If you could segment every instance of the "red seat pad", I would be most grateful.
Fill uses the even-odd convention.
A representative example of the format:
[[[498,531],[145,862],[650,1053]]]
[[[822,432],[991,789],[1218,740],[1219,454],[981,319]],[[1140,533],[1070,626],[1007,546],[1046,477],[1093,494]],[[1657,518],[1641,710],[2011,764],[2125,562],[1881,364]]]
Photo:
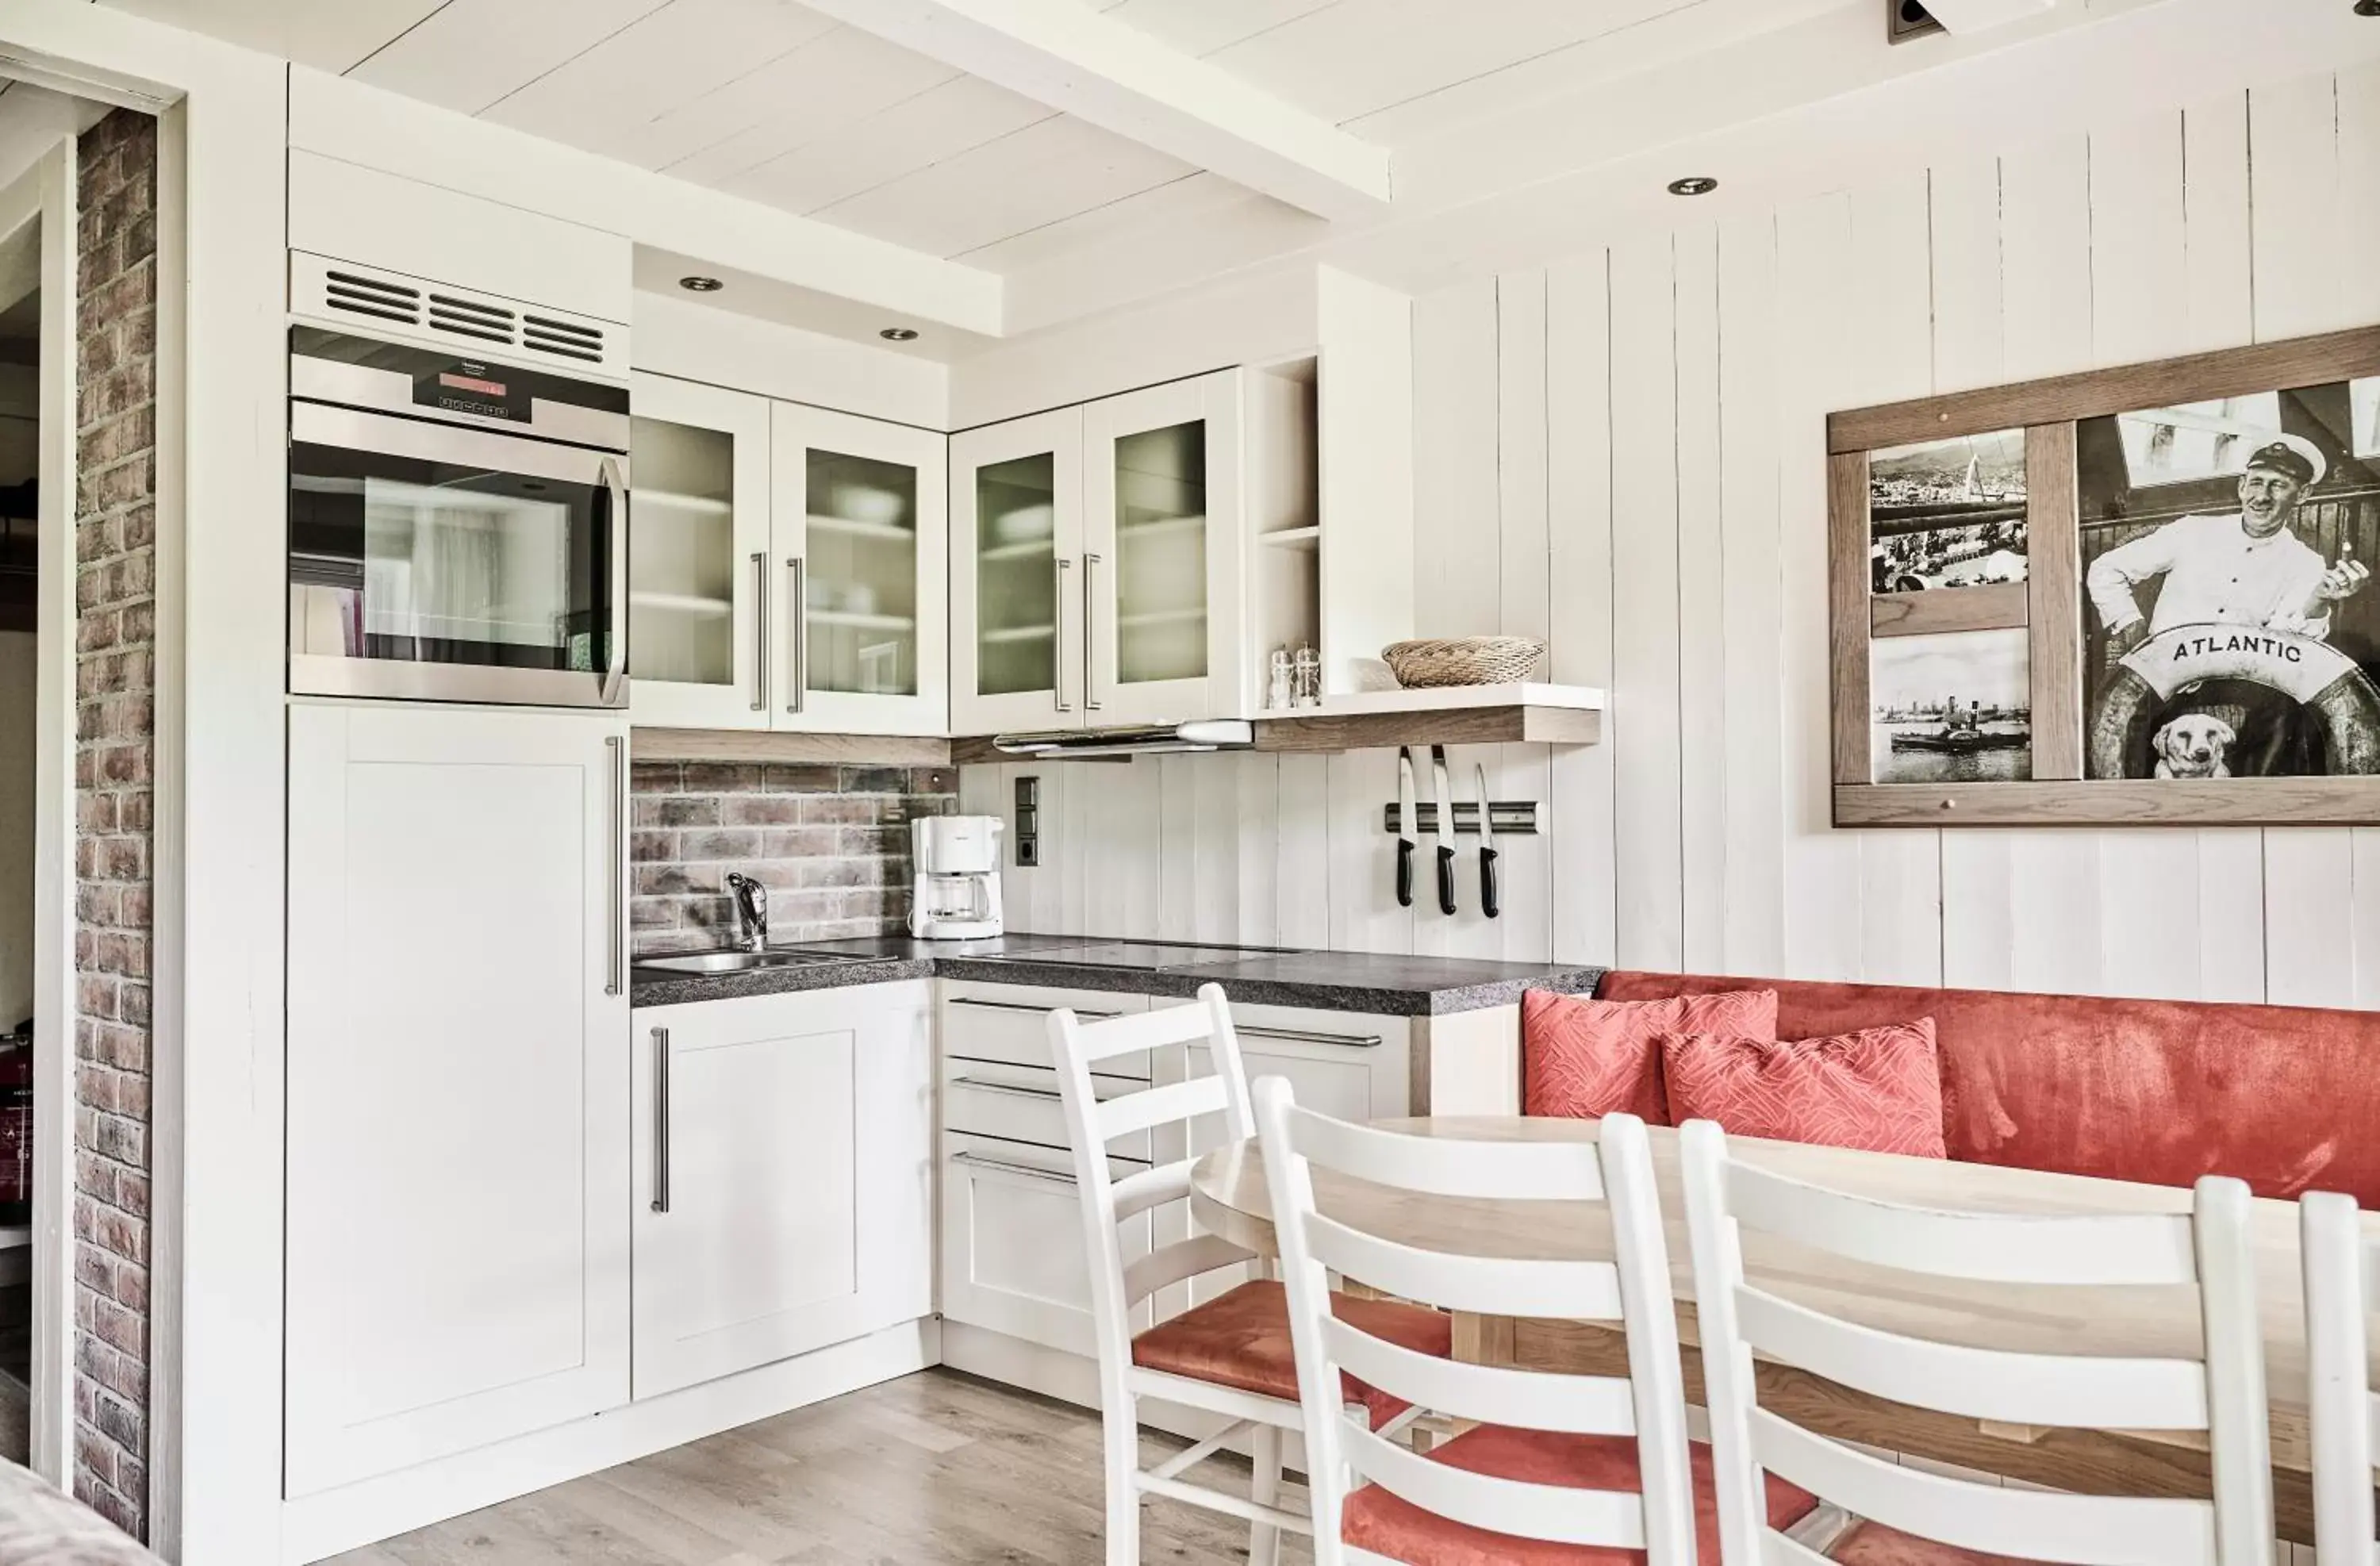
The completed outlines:
[[[2277,1006],[2146,1001],[1613,971],[1603,977],[1598,994],[1625,1002],[1760,987],[1779,993],[1779,1038],[1806,1039],[1932,1017],[1940,1063],[1948,1157],[1958,1160],[2187,1187],[2210,1171],[2242,1178],[2258,1196],[2289,1200],[2311,1189],[2347,1192],[2370,1208],[2380,1200],[2380,1014]]]
[[[1342,1538],[1346,1544],[1414,1566],[1639,1566],[1648,1559],[1643,1550],[1550,1543],[1476,1528],[1435,1515],[1373,1484],[1350,1495],[1342,1511]],[[1542,1485],[1622,1491],[1636,1491],[1642,1484],[1637,1444],[1633,1438],[1583,1436],[1483,1425],[1436,1448],[1428,1458],[1470,1472]],[[1698,1557],[1705,1566],[1717,1566],[1720,1547],[1710,1449],[1703,1442],[1690,1442]],[[1773,1475],[1767,1475],[1767,1521],[1771,1527],[1786,1528],[1815,1508],[1815,1498]]]
[[[1256,1280],[1153,1327],[1133,1340],[1133,1362],[1142,1367],[1291,1402],[1300,1402],[1284,1288],[1279,1281]],[[1451,1317],[1442,1313],[1406,1304],[1333,1293],[1333,1315],[1361,1330],[1417,1353],[1445,1358],[1451,1354]],[[1365,1402],[1376,1429],[1409,1405],[1342,1374],[1346,1401]]]
[[[1840,1541],[1828,1558],[1840,1566],[2030,1566],[2017,1558],[1974,1552],[1910,1536],[1874,1523],[1862,1523]]]

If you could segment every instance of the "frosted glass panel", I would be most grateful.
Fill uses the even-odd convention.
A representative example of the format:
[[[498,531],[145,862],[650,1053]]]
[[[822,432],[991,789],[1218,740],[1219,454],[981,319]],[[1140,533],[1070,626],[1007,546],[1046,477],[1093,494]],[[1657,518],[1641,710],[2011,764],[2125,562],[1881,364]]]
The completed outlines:
[[[808,456],[806,570],[808,633],[808,684],[811,690],[912,696],[917,689],[917,472],[900,464],[813,449]]]
[[[975,475],[978,519],[978,690],[987,695],[1056,690],[1058,613],[1055,556],[1055,458],[1045,453],[985,467]]]
[[[1115,442],[1117,680],[1124,684],[1202,678],[1208,671],[1206,428],[1201,420],[1123,436]]]
[[[738,587],[735,550],[734,438],[726,432],[640,417],[631,422],[630,673],[635,679],[725,686],[735,684],[734,598]]]

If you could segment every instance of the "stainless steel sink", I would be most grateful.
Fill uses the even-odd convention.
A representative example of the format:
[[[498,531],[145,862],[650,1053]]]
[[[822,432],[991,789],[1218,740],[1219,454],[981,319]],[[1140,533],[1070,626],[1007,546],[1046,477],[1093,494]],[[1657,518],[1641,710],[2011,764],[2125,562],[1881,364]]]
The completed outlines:
[[[636,967],[679,974],[713,975],[771,968],[835,965],[857,959],[840,955],[783,950],[761,951],[724,950],[638,958]]]

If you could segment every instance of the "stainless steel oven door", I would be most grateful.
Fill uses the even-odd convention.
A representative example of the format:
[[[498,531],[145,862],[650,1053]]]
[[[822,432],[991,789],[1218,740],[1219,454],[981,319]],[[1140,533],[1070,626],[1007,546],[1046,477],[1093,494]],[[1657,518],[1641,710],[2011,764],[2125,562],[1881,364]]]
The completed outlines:
[[[290,688],[296,693],[575,707],[625,708],[627,471],[623,455],[303,401],[292,402],[288,540]]]

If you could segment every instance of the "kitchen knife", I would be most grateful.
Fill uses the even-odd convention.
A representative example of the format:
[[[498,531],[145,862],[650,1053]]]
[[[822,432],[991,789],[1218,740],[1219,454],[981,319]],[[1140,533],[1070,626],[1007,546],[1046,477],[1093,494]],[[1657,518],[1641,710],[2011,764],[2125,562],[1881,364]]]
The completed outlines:
[[[1434,788],[1437,803],[1437,878],[1440,912],[1451,917],[1458,912],[1455,895],[1455,870],[1456,852],[1453,846],[1453,807],[1445,747],[1433,744],[1431,750]]]
[[[1399,905],[1409,907],[1413,904],[1415,892],[1415,859],[1417,839],[1415,768],[1410,747],[1401,747],[1398,761],[1399,771],[1398,840],[1396,864],[1396,896]]]
[[[1475,766],[1477,810],[1481,841],[1479,855],[1482,913],[1490,920],[1499,917],[1500,904],[1498,857],[1488,784],[1483,766]]]

